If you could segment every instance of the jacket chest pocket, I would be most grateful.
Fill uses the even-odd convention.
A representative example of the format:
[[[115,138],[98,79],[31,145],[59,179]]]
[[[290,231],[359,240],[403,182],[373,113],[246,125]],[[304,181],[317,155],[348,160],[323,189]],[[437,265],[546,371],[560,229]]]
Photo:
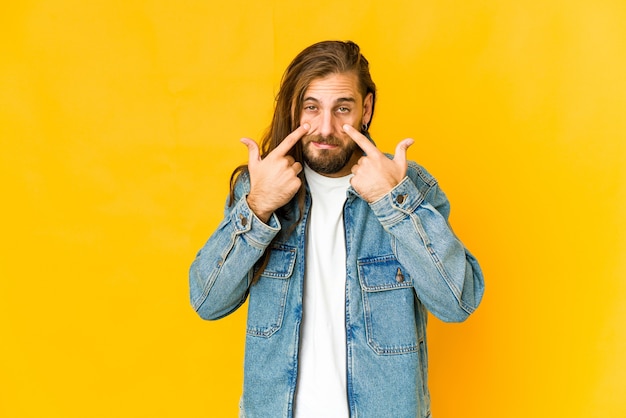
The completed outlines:
[[[269,337],[279,330],[283,322],[290,280],[294,269],[297,251],[295,247],[282,245],[272,247],[268,263],[258,281],[250,287],[247,326],[247,333],[252,336]]]
[[[415,296],[412,279],[404,270],[394,255],[358,260],[358,267],[359,279],[362,291],[366,330],[368,344],[375,353],[381,355],[388,355],[410,353],[417,351],[418,347],[418,333],[415,315]]]

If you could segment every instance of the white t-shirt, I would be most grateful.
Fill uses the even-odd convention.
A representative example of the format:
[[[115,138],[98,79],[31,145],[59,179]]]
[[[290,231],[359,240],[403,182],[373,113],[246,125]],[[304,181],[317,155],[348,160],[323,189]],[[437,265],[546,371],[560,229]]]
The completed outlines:
[[[349,418],[349,412],[347,399],[346,374],[345,286],[346,274],[345,234],[343,219],[343,209],[351,175],[339,178],[326,177],[315,172],[305,165],[305,174],[312,198],[312,204],[306,240],[306,255],[303,306],[298,375],[295,403],[295,418]]]

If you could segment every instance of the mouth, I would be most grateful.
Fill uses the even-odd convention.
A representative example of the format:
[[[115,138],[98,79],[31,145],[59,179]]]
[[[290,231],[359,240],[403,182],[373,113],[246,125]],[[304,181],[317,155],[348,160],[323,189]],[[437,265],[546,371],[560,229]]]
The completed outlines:
[[[338,147],[338,145],[331,144],[324,142],[318,142],[312,141],[311,144],[314,148],[321,149],[334,149]]]
[[[307,142],[312,148],[320,150],[333,150],[341,147],[341,141],[337,138],[331,136],[329,137],[325,137],[317,135],[309,137]]]

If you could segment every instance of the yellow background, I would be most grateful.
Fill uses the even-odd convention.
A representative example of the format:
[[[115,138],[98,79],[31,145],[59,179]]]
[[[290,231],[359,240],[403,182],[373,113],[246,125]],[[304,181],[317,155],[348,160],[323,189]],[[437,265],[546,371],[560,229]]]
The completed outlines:
[[[452,226],[483,265],[488,287],[483,305],[466,323],[450,325],[432,319],[429,330],[430,376],[434,417],[590,417],[617,418],[626,416],[626,168],[626,3],[622,0],[317,1],[95,1],[12,1],[0,12],[0,172],[2,185],[0,263],[0,417],[235,417],[241,384],[245,309],[219,322],[200,321],[188,304],[187,267],[220,219],[229,173],[248,157],[239,137],[259,138],[271,118],[273,101],[283,69],[300,49],[322,39],[352,39],[361,45],[380,91],[372,132],[380,148],[389,152],[404,136],[417,139],[408,156],[426,166],[438,179],[452,202]]]

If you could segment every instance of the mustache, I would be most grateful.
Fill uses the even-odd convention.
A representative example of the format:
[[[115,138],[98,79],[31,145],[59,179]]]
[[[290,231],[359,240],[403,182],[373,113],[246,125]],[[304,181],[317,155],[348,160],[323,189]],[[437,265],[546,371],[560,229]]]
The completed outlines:
[[[338,146],[342,145],[342,141],[337,138],[337,137],[331,135],[329,136],[313,135],[309,135],[305,137],[307,143],[314,142],[318,143],[323,144]]]

